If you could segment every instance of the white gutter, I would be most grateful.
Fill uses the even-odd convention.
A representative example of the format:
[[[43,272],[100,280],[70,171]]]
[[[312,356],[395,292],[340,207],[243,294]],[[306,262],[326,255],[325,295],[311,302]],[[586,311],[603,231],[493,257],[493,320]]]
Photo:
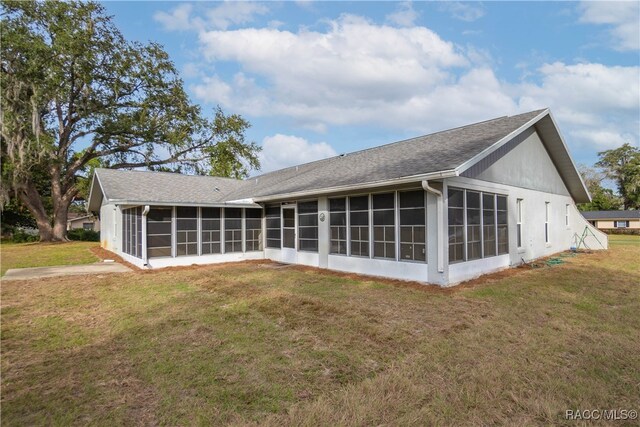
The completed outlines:
[[[435,195],[437,199],[436,209],[437,215],[437,266],[440,273],[444,272],[444,211],[443,196],[442,192],[430,186],[428,180],[423,180],[421,184],[423,189],[428,192]]]
[[[204,203],[192,202],[181,202],[179,201],[173,202],[143,201],[137,200],[115,199],[110,199],[108,202],[120,205],[124,205],[139,206],[143,205],[164,206],[177,206],[200,207],[228,207],[251,208],[262,208],[258,203],[241,203],[237,201],[229,202]]]
[[[454,170],[446,170],[432,173],[416,175],[395,179],[385,180],[365,183],[322,188],[289,193],[277,194],[253,198],[255,203],[262,202],[266,202],[274,200],[291,199],[316,196],[342,192],[355,191],[372,188],[397,185],[402,184],[415,183],[422,180],[448,178],[460,175]]]
[[[142,255],[143,265],[146,267],[148,263],[147,250],[147,214],[149,213],[150,207],[149,205],[145,205],[142,214]]]

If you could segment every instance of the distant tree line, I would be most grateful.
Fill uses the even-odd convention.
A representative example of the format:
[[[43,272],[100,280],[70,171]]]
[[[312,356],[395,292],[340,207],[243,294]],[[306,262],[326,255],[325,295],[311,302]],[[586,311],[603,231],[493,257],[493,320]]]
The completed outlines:
[[[593,167],[583,165],[579,166],[580,172],[592,198],[592,202],[578,205],[579,209],[584,211],[599,210],[640,209],[640,149],[625,143],[619,148],[598,152],[599,160]],[[604,187],[605,180],[611,180],[615,185],[617,191]]]

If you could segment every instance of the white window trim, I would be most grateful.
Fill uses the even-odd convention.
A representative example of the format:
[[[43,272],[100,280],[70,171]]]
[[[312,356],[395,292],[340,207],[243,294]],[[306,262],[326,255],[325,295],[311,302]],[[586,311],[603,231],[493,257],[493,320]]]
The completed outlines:
[[[546,247],[550,247],[551,245],[551,239],[550,226],[549,228],[550,222],[550,202],[545,202],[545,243]]]
[[[516,223],[516,243],[519,238],[520,244],[516,246],[519,252],[524,252],[524,244],[523,221],[523,213],[524,199],[516,199],[516,216],[517,214]]]

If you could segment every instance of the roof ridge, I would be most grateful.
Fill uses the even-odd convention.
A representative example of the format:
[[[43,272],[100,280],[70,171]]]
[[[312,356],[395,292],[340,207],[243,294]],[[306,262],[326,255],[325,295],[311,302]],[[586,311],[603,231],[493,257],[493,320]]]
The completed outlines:
[[[245,181],[253,179],[257,179],[278,172],[280,172],[303,166],[324,162],[338,158],[345,157],[364,152],[376,150],[396,144],[404,143],[422,138],[428,137],[478,125],[508,118],[512,118],[524,115],[541,112],[549,108],[543,108],[541,109],[531,111],[510,116],[507,115],[480,121],[465,125],[458,126],[453,128],[445,129],[431,133],[417,136],[396,141],[347,153],[338,154],[338,155],[295,165],[280,169],[268,172],[245,179]]]

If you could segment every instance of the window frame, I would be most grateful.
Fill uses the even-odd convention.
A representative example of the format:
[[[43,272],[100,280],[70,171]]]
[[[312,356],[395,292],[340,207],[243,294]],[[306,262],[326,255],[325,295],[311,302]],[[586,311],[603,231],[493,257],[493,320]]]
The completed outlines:
[[[336,197],[328,198],[329,229],[329,255],[344,256],[349,256],[349,214],[348,199],[347,195],[342,197]],[[331,203],[332,200],[344,200],[344,210],[332,210]],[[332,221],[333,219],[333,215],[344,215],[344,225],[334,225]],[[339,248],[341,243],[344,244],[344,253],[340,252],[333,252],[333,246],[334,242],[337,242]],[[338,238],[333,239],[333,230],[334,228],[338,229]],[[340,229],[343,229],[344,233],[344,239],[340,239]]]
[[[497,252],[497,256],[508,255],[510,250],[509,233],[509,218],[508,220],[509,207],[508,205],[509,201],[508,196],[501,194],[495,193],[496,219],[496,232]],[[500,235],[500,231],[502,227],[506,228],[506,251],[501,252],[500,248],[501,246]],[[500,209],[500,198],[504,198],[505,202],[504,204],[505,208],[504,211]],[[505,222],[503,223],[500,222],[500,212],[504,212]]]
[[[160,205],[156,206],[151,206],[149,212],[146,217],[147,225],[146,229],[147,233],[146,237],[147,241],[146,247],[147,251],[146,255],[147,259],[152,259],[171,258],[175,257],[175,206],[165,206]],[[152,210],[154,209],[170,211],[170,221],[154,221],[149,219]],[[170,242],[169,246],[150,246],[149,241],[149,237],[153,237],[156,236],[170,236]],[[149,224],[157,223],[170,224],[170,233],[149,233]],[[157,248],[170,248],[170,255],[154,256],[149,256],[149,251]]]
[[[218,255],[223,253],[223,212],[224,208],[218,207],[202,207],[199,209],[200,221],[200,233],[199,231],[200,239],[199,245],[200,247],[200,256]],[[203,213],[205,209],[217,209],[218,218],[212,217],[205,217]],[[214,224],[217,220],[217,228],[203,228],[206,220],[209,227],[209,222]],[[204,250],[205,245],[209,245],[210,252],[205,253]],[[213,234],[217,232],[218,234],[218,240],[213,240]],[[218,252],[215,252],[213,249],[216,244],[218,245]],[[205,240],[205,233],[209,234]]]
[[[263,229],[262,225],[263,215],[263,210],[259,209],[243,208],[243,215],[244,221],[243,226],[244,252],[258,252],[264,250],[262,235]],[[249,221],[258,221],[259,227],[248,228]],[[247,212],[261,213],[259,217],[248,217]],[[249,249],[249,242],[252,241],[252,246],[257,243],[257,249],[253,248]],[[253,238],[249,239],[249,234],[251,233],[252,237]],[[257,231],[257,236],[255,235]]]
[[[265,243],[264,248],[267,249],[282,250],[282,208],[280,203],[276,204],[267,205],[264,207],[265,227]],[[277,230],[278,238],[269,238],[269,230]],[[278,224],[277,228],[269,227],[270,220],[274,220],[276,217]],[[278,213],[277,216],[268,214],[268,209],[277,209]],[[270,241],[277,241],[279,246],[270,246]]]
[[[128,208],[122,209],[122,222],[121,226],[122,232],[122,240],[121,251],[126,254],[136,258],[143,259],[142,246],[142,218],[142,206],[135,206]],[[83,223],[83,230],[85,224],[94,225],[90,222]]]
[[[175,206],[175,223],[176,221],[175,230],[175,257],[199,256],[200,251],[198,245],[199,240],[198,237],[199,232],[198,217],[198,208],[191,206]],[[195,209],[195,217],[179,217],[178,211],[184,208],[185,209]],[[183,229],[179,228],[180,222],[181,220],[190,221],[195,220],[195,229]],[[188,239],[181,243],[179,240],[180,233],[184,233]],[[179,254],[179,249],[182,245],[186,248],[186,254]],[[195,245],[195,253],[189,253],[188,247]],[[189,233],[195,233],[195,241],[189,240]]]
[[[481,205],[482,237],[482,259],[499,256],[498,241],[498,216],[497,201],[498,193],[481,192]],[[490,210],[493,220],[491,224],[493,239],[489,240],[485,240],[486,232],[485,227],[488,226],[485,222],[485,212]],[[493,242],[493,253],[487,256],[486,247],[486,242]],[[490,196],[491,200],[491,208],[487,209],[485,206],[485,200],[486,196]]]
[[[467,261],[466,252],[466,202],[465,189],[463,188],[451,187],[447,189],[447,242],[448,244],[447,249],[448,263],[453,264]],[[451,227],[456,227],[454,234],[455,237],[457,234],[457,228],[462,230],[461,242],[455,241],[454,246],[460,246],[461,244],[462,252],[462,259],[457,258],[452,261],[450,254],[451,240]],[[462,206],[453,206],[453,208],[449,202],[451,198],[450,191],[458,191],[462,193],[461,199],[462,201]],[[456,225],[451,225],[450,215],[451,217],[451,210],[461,210],[462,214],[462,224]]]
[[[370,198],[370,229],[369,233],[371,244],[370,256],[372,259],[389,260],[393,260],[397,261],[398,253],[397,224],[398,221],[396,213],[396,191],[384,192],[371,193]],[[392,212],[393,224],[382,224],[376,225],[375,212]],[[393,204],[392,208],[375,208],[375,198],[378,196],[390,196]],[[383,231],[383,240],[380,241],[375,239],[376,227],[382,227]],[[376,243],[382,243],[384,250],[384,256],[376,256]],[[392,230],[393,241],[386,240],[387,227]],[[393,247],[393,257],[386,256],[388,244]]]
[[[298,252],[319,253],[319,221],[318,217],[319,213],[319,206],[318,199],[309,199],[305,200],[298,200],[296,203],[295,213],[296,227],[296,234],[295,238],[297,247],[296,248]],[[300,209],[300,205],[310,204],[311,203],[315,203],[315,212],[305,212],[301,213]],[[316,229],[315,238],[302,237],[301,229]],[[301,225],[301,217],[309,217],[315,219],[315,225]],[[309,242],[315,241],[315,250],[309,249],[302,249],[302,241]]]
[[[419,188],[396,191],[396,211],[397,243],[397,260],[403,262],[408,262],[424,264],[428,263],[428,250],[427,219],[427,192],[420,188]],[[420,208],[424,211],[423,219],[424,237],[424,241],[421,242],[415,239],[415,228],[422,226],[413,224],[403,226],[402,219],[402,211],[413,210],[419,210]],[[423,203],[421,208],[410,206],[412,207],[401,207],[401,194],[422,192],[422,199]],[[402,227],[411,227],[412,242],[403,241],[402,236]],[[402,257],[402,245],[412,245],[412,259]],[[416,251],[415,245],[420,245],[424,247],[424,260],[420,259],[416,259],[415,255]]]
[[[510,234],[508,213],[509,211],[509,195],[502,193],[483,191],[482,189],[451,186],[447,188],[447,234],[448,250],[447,252],[449,265],[463,262],[478,261],[496,256],[500,256],[509,255],[510,246],[509,235]],[[480,258],[469,259],[469,245],[468,200],[467,193],[479,193],[480,227]],[[494,217],[493,226],[493,235],[495,238],[495,254],[487,255],[485,249],[485,242],[493,240],[486,240],[485,226],[489,225],[484,223],[485,209],[485,196],[490,196],[493,203],[493,207],[492,212]],[[453,206],[449,203],[452,197],[452,192],[461,192],[462,206]],[[462,259],[451,259],[451,249],[452,245],[456,247],[462,246]],[[460,216],[460,212],[456,216],[455,211],[462,210],[462,224],[458,224],[452,225],[452,217]],[[506,229],[506,237],[504,241],[500,239],[501,231]],[[461,241],[456,240],[459,233],[461,227],[462,231]],[[504,209],[500,209],[501,199],[504,199]],[[504,218],[505,222],[500,222],[500,217]],[[452,236],[456,242],[451,243]],[[506,244],[506,251],[503,249]],[[478,224],[471,224],[474,226]]]
[[[548,202],[545,202],[545,214],[544,231],[545,245],[550,246],[550,227],[549,229],[550,221],[550,202],[546,201]]]
[[[516,241],[516,245],[519,250],[523,249],[524,245],[523,232],[523,207],[524,199],[516,199]]]
[[[483,259],[484,246],[484,242],[482,230],[483,229],[482,216],[483,207],[482,200],[485,193],[475,190],[465,190],[465,231],[466,239],[465,243],[466,249],[466,261],[471,261],[481,259]],[[478,203],[477,208],[469,208],[469,193],[478,195]],[[478,223],[472,224],[469,223],[469,211],[471,210],[478,211]],[[479,248],[478,257],[470,258],[470,246],[475,243]],[[470,240],[470,227],[476,227],[478,230],[478,240]]]
[[[348,253],[350,257],[367,258],[371,258],[372,249],[371,228],[372,219],[371,200],[371,193],[366,194],[352,195],[348,195],[348,222],[349,226],[348,233]],[[352,198],[367,198],[367,211],[361,209],[354,211],[352,209]],[[362,225],[353,225],[352,213],[354,212],[359,213],[366,212],[367,224],[366,226]],[[367,255],[360,255],[362,254],[354,255],[353,252],[353,243],[358,242],[359,252],[362,252],[363,244],[367,249]],[[358,227],[358,240],[353,240],[353,228]],[[362,233],[362,229],[366,229],[367,235],[367,240],[361,240]]]
[[[614,224],[614,228],[629,228],[629,220],[615,220]],[[621,223],[625,223],[624,224],[623,226],[618,225]]]
[[[225,207],[224,210],[224,253],[244,253],[244,212],[244,208],[229,207]],[[227,222],[229,221],[233,221],[238,219],[240,222],[240,228],[229,228]],[[237,208],[240,212],[240,217],[228,217],[228,210],[236,210]],[[232,239],[227,239],[227,232],[231,232]],[[235,239],[236,233],[239,233],[240,240]],[[240,246],[240,250],[236,250],[236,246],[239,241]],[[231,250],[227,250],[228,243],[231,243]]]

